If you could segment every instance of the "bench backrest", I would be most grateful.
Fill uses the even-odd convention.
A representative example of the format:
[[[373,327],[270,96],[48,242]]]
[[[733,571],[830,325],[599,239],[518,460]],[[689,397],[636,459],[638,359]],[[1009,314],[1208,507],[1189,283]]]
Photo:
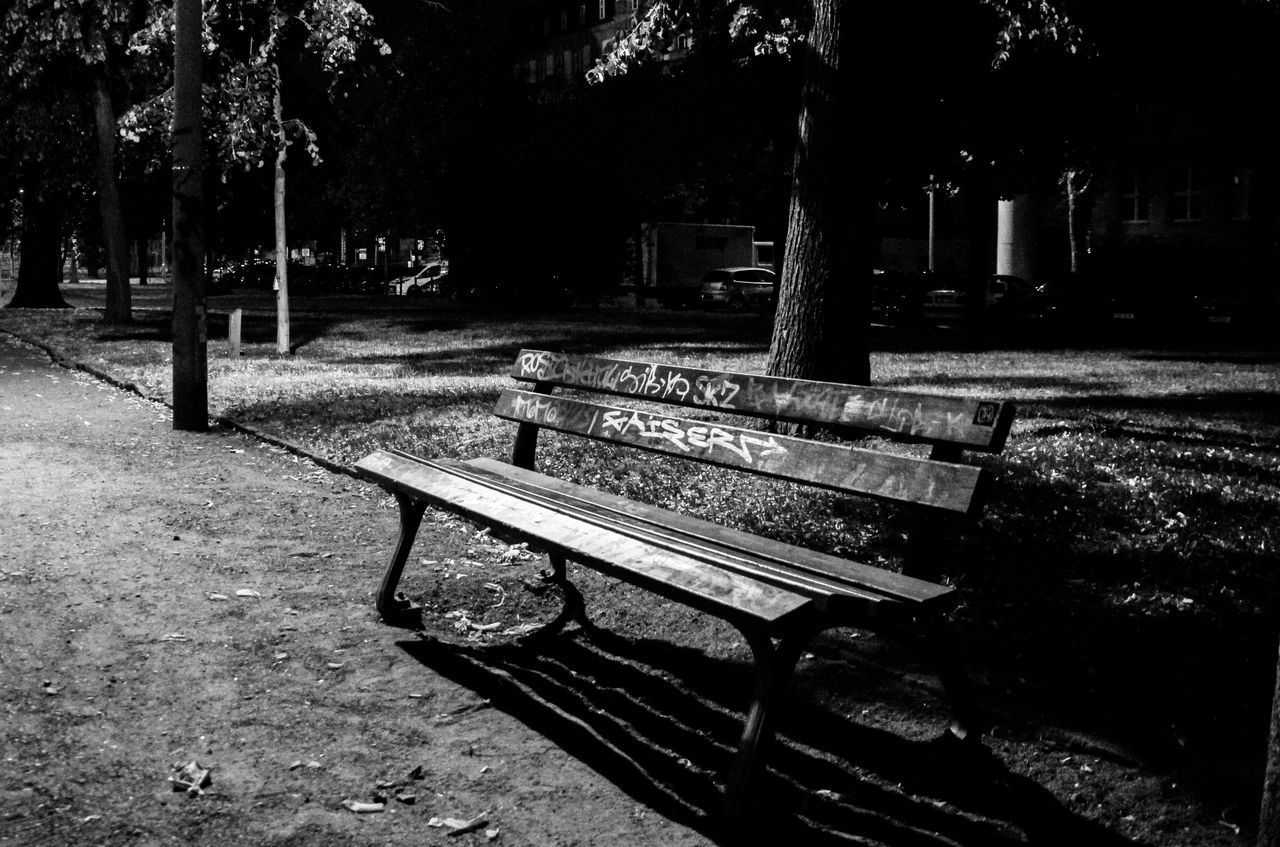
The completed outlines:
[[[1011,403],[940,396],[873,387],[744,374],[589,356],[570,356],[546,351],[521,350],[510,375],[533,386],[531,390],[507,389],[499,398],[494,414],[521,424],[512,462],[531,469],[538,427],[542,427],[855,494],[955,513],[974,514],[979,510],[986,477],[984,468],[958,463],[963,449],[994,453],[1002,449],[1015,412]],[[724,414],[838,429],[934,446],[928,459],[738,427],[722,421]],[[695,419],[551,394],[557,387],[700,410]]]

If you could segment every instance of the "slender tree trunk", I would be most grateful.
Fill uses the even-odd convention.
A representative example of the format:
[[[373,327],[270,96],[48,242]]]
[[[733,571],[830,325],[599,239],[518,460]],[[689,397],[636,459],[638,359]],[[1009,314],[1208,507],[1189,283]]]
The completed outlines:
[[[1065,173],[1065,186],[1067,198],[1067,220],[1069,255],[1069,269],[1072,275],[1079,274],[1080,266],[1080,253],[1079,234],[1077,230],[1077,205],[1076,171],[1072,169]]]
[[[67,239],[64,262],[68,266],[67,277],[68,284],[75,284],[79,282],[79,257],[76,239],[74,235]]]
[[[1083,271],[1089,243],[1090,204],[1088,194],[1089,176],[1076,169],[1071,169],[1066,172],[1065,183],[1068,205],[1067,218],[1071,273],[1077,274]]]
[[[849,177],[852,147],[846,143],[853,135],[846,130],[854,104],[847,99],[846,70],[841,67],[843,10],[839,0],[815,0],[813,21],[807,42],[798,139],[794,157],[792,189],[784,250],[785,256],[768,371],[780,376],[869,383],[869,281],[871,264],[863,248],[869,244],[874,223],[873,196],[867,185],[854,183]]]
[[[115,154],[117,131],[116,117],[112,103],[105,68],[98,66],[92,76],[92,99],[95,119],[96,139],[96,171],[99,208],[107,260],[105,318],[109,322],[128,322],[132,319],[128,268],[127,243],[115,169]]]
[[[69,308],[60,291],[62,272],[61,268],[60,229],[61,222],[58,204],[44,195],[42,186],[35,179],[26,179],[24,183],[22,228],[21,233],[21,263],[19,267],[16,290],[6,308]]]
[[[289,301],[288,292],[288,256],[285,211],[285,164],[287,156],[287,146],[283,128],[283,114],[278,67],[275,71],[274,114],[278,134],[277,141],[278,147],[275,164],[274,189],[274,219],[276,262],[277,308],[277,352],[281,355],[291,354]]]
[[[203,271],[203,145],[201,89],[202,77],[201,35],[202,27],[202,0],[175,0],[175,27],[173,145],[173,364],[174,430],[204,431],[208,425],[207,356],[207,333]]]

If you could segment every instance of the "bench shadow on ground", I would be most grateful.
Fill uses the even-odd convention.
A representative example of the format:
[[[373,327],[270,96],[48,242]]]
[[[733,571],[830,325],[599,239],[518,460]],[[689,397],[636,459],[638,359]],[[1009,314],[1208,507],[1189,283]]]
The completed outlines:
[[[738,742],[751,688],[748,663],[711,658],[702,651],[657,640],[625,638],[594,629],[569,631],[534,650],[517,645],[462,644],[426,638],[398,643],[405,652],[435,671],[471,689],[553,741],[643,803],[723,844],[738,843],[721,829],[719,784]],[[1135,843],[1070,811],[1034,781],[1014,774],[986,750],[960,744],[940,733],[932,740],[915,740],[853,721],[808,696],[802,683],[787,700],[780,724],[780,740],[770,748],[760,794],[760,819],[749,824],[752,844],[764,835],[798,844],[998,847],[1007,844],[1058,845],[1125,845]]]

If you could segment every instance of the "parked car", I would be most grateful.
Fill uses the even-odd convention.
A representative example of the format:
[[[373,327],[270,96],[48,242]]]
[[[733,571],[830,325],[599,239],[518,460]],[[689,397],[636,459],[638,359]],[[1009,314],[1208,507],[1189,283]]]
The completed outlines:
[[[1009,298],[991,310],[991,320],[1004,327],[1032,332],[1055,331],[1068,329],[1088,331],[1095,327],[1104,314],[1110,321],[1110,313],[1104,311],[1108,306],[1089,285],[1089,281],[1076,276],[1067,275],[1040,283],[1023,296]]]
[[[726,307],[734,309],[753,308],[762,311],[770,310],[776,305],[777,293],[777,276],[772,270],[756,267],[731,267],[711,270],[704,275],[699,290],[699,304],[709,307]]]
[[[980,287],[984,294],[982,312],[986,314],[992,310],[1005,311],[1031,294],[1035,289],[1035,285],[1020,277],[1009,275],[990,275],[978,286],[973,286],[966,277],[941,277],[948,280],[949,285],[928,289],[923,296],[922,318],[941,324],[950,324],[964,321],[970,309],[970,299],[973,289]]]
[[[213,274],[214,281],[219,289],[228,290],[235,288],[268,288],[272,286],[275,276],[275,260],[256,259],[252,260],[230,262],[215,270]]]
[[[921,312],[924,319],[932,322],[946,324],[963,320],[968,306],[968,292],[961,289],[948,288],[927,290],[923,297]]]
[[[1255,322],[1258,316],[1257,308],[1251,308],[1249,301],[1244,295],[1199,295],[1194,298],[1193,302],[1197,323],[1212,330],[1223,330],[1238,329],[1249,326]]]
[[[916,277],[899,272],[875,269],[872,276],[870,296],[871,320],[874,325],[902,328],[917,325],[921,316],[921,300],[920,291],[916,283]]]
[[[401,296],[420,296],[426,294],[438,294],[443,292],[448,272],[448,262],[440,262],[427,265],[412,274],[399,277],[387,284],[385,293]]]
[[[510,309],[522,312],[556,311],[572,306],[579,294],[562,272],[534,267],[520,265],[506,268],[490,268],[459,267],[442,278],[442,294],[460,301],[489,308]]]
[[[1101,331],[1122,337],[1137,333],[1148,336],[1179,335],[1195,328],[1199,320],[1197,303],[1187,292],[1151,286],[1146,288],[1130,287],[1118,287],[1106,293],[1102,298],[1096,327]]]

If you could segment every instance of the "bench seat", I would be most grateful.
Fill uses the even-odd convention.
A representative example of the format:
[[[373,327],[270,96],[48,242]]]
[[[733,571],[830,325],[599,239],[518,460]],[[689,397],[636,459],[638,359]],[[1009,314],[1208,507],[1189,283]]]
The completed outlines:
[[[379,450],[358,462],[357,470],[388,489],[463,516],[482,515],[503,534],[520,538],[606,573],[734,623],[759,628],[771,637],[780,637],[799,620],[812,621],[816,614],[830,618],[832,625],[867,626],[881,618],[902,615],[902,608],[918,605],[937,606],[951,598],[952,589],[747,533],[485,458],[469,460],[428,460],[395,450]],[[391,608],[394,598],[381,597],[379,607]]]

